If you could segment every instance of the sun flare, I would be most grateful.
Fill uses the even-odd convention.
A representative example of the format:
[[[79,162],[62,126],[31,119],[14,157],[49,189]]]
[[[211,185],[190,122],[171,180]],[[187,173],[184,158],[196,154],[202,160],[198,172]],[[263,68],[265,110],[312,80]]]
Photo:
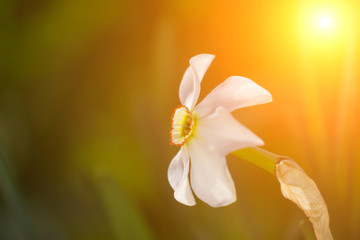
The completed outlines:
[[[330,30],[333,26],[334,20],[332,16],[328,15],[320,15],[317,20],[317,24],[320,29],[326,30]]]
[[[335,36],[338,32],[337,26],[339,23],[339,13],[334,10],[334,9],[330,10],[326,9],[327,10],[320,9],[312,12],[308,19],[307,27],[310,28],[313,33],[314,34],[327,35],[331,34],[335,34]]]
[[[328,5],[327,6],[314,4],[304,5],[299,12],[299,23],[300,31],[299,31],[301,38],[304,43],[312,45],[329,46],[337,43],[345,36],[350,25],[348,20],[350,13],[344,6]]]

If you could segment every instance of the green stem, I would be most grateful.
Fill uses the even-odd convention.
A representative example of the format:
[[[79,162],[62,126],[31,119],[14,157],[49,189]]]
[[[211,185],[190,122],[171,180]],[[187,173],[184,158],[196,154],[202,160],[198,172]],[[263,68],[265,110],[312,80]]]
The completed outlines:
[[[284,158],[280,156],[267,151],[257,147],[253,147],[255,148],[247,148],[239,150],[232,152],[232,154],[255,165],[269,172],[274,175],[276,174],[276,164],[280,162],[280,161]]]

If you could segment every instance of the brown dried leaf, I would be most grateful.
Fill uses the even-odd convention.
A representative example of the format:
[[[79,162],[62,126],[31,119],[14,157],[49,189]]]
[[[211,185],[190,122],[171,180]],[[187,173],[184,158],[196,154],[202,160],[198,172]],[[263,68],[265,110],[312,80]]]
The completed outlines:
[[[276,164],[276,175],[281,185],[281,190],[284,197],[296,203],[298,207],[302,209],[313,225],[316,236],[318,240],[329,240],[333,239],[332,235],[329,228],[329,216],[326,204],[316,184],[300,167],[297,163],[291,160],[285,159]]]

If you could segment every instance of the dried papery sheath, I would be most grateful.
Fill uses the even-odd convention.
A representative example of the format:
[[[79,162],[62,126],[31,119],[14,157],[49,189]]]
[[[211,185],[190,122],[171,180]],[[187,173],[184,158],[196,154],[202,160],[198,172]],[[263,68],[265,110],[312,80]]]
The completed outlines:
[[[276,175],[281,185],[281,190],[284,197],[296,203],[298,207],[302,209],[311,222],[318,240],[329,240],[333,238],[329,228],[329,216],[326,204],[316,184],[300,167],[297,163],[289,159],[280,161],[276,166]]]

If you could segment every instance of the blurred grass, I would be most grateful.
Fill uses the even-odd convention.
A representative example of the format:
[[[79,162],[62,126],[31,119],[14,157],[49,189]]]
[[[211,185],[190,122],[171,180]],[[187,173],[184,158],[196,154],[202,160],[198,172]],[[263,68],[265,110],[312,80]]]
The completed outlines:
[[[7,215],[14,216],[14,222],[7,222],[4,218],[3,222],[6,224],[1,224],[1,231],[4,235],[14,239],[16,238],[29,239],[37,239],[27,211],[20,194],[19,194],[13,174],[11,168],[6,160],[2,150],[0,147],[0,180],[1,192],[9,211]],[[16,231],[9,232],[9,228],[12,229],[20,229]]]
[[[115,182],[113,181],[107,176],[101,173],[95,173],[95,181],[97,186],[104,205],[104,207],[108,217],[114,233],[117,239],[142,239],[146,240],[155,239],[152,234],[150,229],[145,219],[136,205],[134,201],[127,196],[120,188],[116,186]]]

